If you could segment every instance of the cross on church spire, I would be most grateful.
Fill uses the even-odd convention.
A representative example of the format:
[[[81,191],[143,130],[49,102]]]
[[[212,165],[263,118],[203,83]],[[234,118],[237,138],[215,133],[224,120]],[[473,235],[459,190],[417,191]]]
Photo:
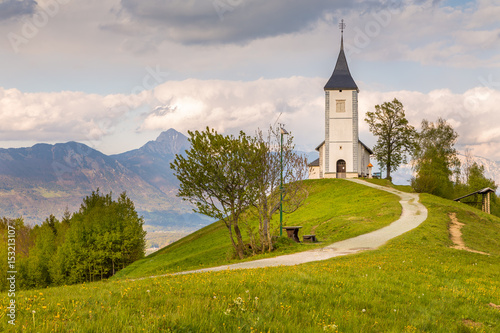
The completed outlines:
[[[341,50],[343,50],[343,32],[346,26],[346,23],[345,25],[343,18],[339,24],[339,28],[341,31]]]
[[[346,24],[344,22],[343,18],[339,24],[339,28],[341,29],[342,35],[343,33],[344,28],[345,30]]]

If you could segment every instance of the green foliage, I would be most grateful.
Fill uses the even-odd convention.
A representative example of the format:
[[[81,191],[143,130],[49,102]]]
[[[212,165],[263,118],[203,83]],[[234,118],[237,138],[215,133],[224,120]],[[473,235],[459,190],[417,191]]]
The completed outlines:
[[[0,229],[4,228],[9,223],[16,227],[16,266],[18,273],[16,281],[20,289],[42,288],[55,285],[94,281],[106,278],[111,276],[134,261],[144,256],[145,240],[145,233],[142,228],[143,220],[138,216],[133,203],[123,192],[117,201],[112,201],[111,194],[103,195],[97,190],[83,200],[80,210],[71,217],[68,211],[60,222],[52,215],[39,226],[32,228],[24,226],[22,219],[13,221],[4,219]],[[0,284],[0,288],[5,288],[4,284]]]
[[[275,243],[273,244],[274,248],[274,249],[279,250],[296,247],[297,245],[297,243],[293,240],[287,237],[288,236],[283,236],[281,237],[277,237]]]
[[[445,198],[451,199],[453,196],[453,183],[451,180],[452,172],[449,167],[449,163],[445,157],[438,153],[436,149],[430,147],[418,162],[418,172],[416,177],[412,179],[412,187],[419,193],[430,193]]]
[[[406,157],[407,153],[412,153],[414,148],[414,141],[416,133],[414,127],[409,124],[405,116],[405,112],[402,103],[395,98],[392,102],[385,102],[381,105],[375,105],[375,112],[367,112],[365,120],[369,125],[371,132],[378,137],[377,142],[373,149],[374,154],[381,168],[387,170],[387,179],[391,179],[391,172],[396,171],[401,163],[406,163]]]
[[[33,230],[34,246],[30,249],[29,256],[26,261],[26,266],[24,270],[24,276],[21,275],[21,288],[25,289],[46,287],[52,284],[52,278],[50,273],[51,265],[53,261],[53,257],[56,251],[56,227],[59,223],[52,214],[41,226],[36,226]]]
[[[224,221],[229,232],[229,237],[234,248],[240,258],[244,257],[245,247],[243,243],[239,222],[242,212],[258,197],[258,190],[255,185],[264,167],[261,162],[262,156],[266,151],[266,147],[255,138],[250,137],[241,132],[238,137],[221,135],[207,127],[205,131],[189,132],[191,148],[187,150],[185,156],[177,154],[175,160],[169,165],[180,182],[178,195],[196,206],[196,212]]]
[[[8,290],[7,272],[13,270],[8,266],[8,262],[13,258],[15,262],[15,269],[19,271],[19,275],[23,274],[24,268],[30,249],[33,245],[32,230],[30,226],[25,225],[23,218],[11,219],[4,217],[0,219],[0,258],[2,258],[0,261],[0,291]],[[15,243],[8,243],[9,228],[15,232]]]
[[[417,228],[389,242],[377,250],[295,266],[170,276],[132,281],[110,281],[22,292],[17,296],[18,314],[16,326],[9,328],[6,320],[0,321],[0,330],[16,332],[127,332],[131,331],[160,332],[408,332],[500,332],[499,310],[488,304],[500,304],[500,282],[497,275],[500,270],[500,219],[480,212],[467,206],[422,193],[421,201],[430,210],[427,220]],[[471,248],[490,253],[489,256],[450,248],[448,225],[450,212],[456,212],[459,221],[466,225],[462,228],[464,241]],[[0,303],[8,304],[7,294],[0,294]]]
[[[64,261],[55,272],[62,283],[76,283],[94,281],[112,276],[118,270],[143,257],[145,245],[145,233],[142,228],[144,222],[138,215],[132,202],[123,192],[117,201],[112,201],[111,194],[103,195],[97,190],[84,199],[79,211],[73,215],[70,221],[70,227],[66,234],[66,241],[58,250],[58,257]]]
[[[486,178],[484,174],[485,170],[483,165],[478,165],[475,161],[469,171],[469,175],[468,179],[467,184],[470,190],[474,189],[479,190],[485,188],[490,188],[496,191],[499,185],[496,185],[494,180]]]
[[[458,172],[460,165],[454,145],[455,145],[458,135],[452,127],[444,119],[439,118],[435,124],[424,119],[422,122],[422,127],[421,131],[417,136],[417,144],[414,153],[414,158],[415,162],[414,166],[417,176],[412,181],[412,186],[416,192],[433,194],[442,197],[451,199],[454,196],[453,189],[452,175]]]

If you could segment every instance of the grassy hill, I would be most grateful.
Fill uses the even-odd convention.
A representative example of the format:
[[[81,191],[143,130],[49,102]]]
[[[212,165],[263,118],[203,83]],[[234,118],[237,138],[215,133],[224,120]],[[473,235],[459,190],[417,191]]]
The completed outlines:
[[[293,213],[284,215],[284,225],[296,225],[303,226],[299,235],[315,234],[322,243],[317,245],[305,244],[286,243],[273,253],[250,258],[248,260],[307,250],[311,248],[321,246],[369,232],[380,228],[397,219],[401,213],[398,196],[344,180],[338,179],[329,180],[309,180],[305,182],[309,192],[309,196],[302,207]],[[114,278],[117,279],[141,277],[226,264],[238,261],[232,260],[233,250],[229,238],[227,229],[223,222],[217,222],[202,229],[150,255],[144,259],[136,262],[118,273]],[[279,234],[279,216],[277,213],[272,222],[275,236]],[[250,216],[247,221],[253,228],[257,228],[258,222],[255,217]]]
[[[17,325],[10,327],[4,314],[9,300],[7,294],[0,294],[2,301],[0,330],[45,332],[290,332],[500,332],[500,310],[494,306],[500,304],[500,219],[462,204],[423,194],[420,201],[429,209],[428,219],[417,228],[392,240],[378,250],[298,266],[215,272],[137,280],[117,280],[88,284],[17,292]],[[464,224],[462,237],[469,248],[489,253],[485,255],[452,249],[448,229],[450,211]],[[203,239],[203,234],[216,233],[217,224],[202,230],[196,239]],[[364,216],[346,208],[344,218]],[[350,186],[345,182],[332,182],[334,187]],[[176,245],[180,254],[183,240]],[[324,184],[326,192],[335,191]],[[338,189],[338,193],[346,194],[350,192]],[[376,216],[379,210],[373,210],[371,215]],[[359,201],[370,199],[360,196]]]

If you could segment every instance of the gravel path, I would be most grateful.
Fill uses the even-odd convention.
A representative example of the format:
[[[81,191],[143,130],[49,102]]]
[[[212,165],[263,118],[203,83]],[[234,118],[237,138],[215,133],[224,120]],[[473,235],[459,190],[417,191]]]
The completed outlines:
[[[395,194],[401,198],[400,203],[402,207],[402,214],[398,220],[385,227],[375,231],[342,241],[334,243],[323,248],[281,256],[234,264],[182,272],[171,274],[159,275],[162,276],[196,273],[214,271],[256,268],[278,266],[291,266],[309,262],[325,260],[335,257],[355,253],[366,250],[372,250],[377,248],[384,244],[389,240],[415,228],[423,222],[427,217],[428,212],[424,205],[420,204],[418,194],[410,193],[406,193],[392,188],[376,185],[362,180],[354,179],[349,179],[351,181]]]

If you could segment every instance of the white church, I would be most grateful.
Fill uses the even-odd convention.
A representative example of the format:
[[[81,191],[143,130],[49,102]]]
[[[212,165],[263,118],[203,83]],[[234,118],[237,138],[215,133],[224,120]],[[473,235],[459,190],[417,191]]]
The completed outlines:
[[[359,140],[358,131],[358,96],[359,90],[349,71],[343,45],[343,32],[344,24],[342,20],[341,27],[342,31],[340,51],[334,71],[324,88],[325,94],[325,139],[316,149],[319,153],[319,158],[309,164],[309,179],[371,177],[371,169],[370,156],[374,152]]]

